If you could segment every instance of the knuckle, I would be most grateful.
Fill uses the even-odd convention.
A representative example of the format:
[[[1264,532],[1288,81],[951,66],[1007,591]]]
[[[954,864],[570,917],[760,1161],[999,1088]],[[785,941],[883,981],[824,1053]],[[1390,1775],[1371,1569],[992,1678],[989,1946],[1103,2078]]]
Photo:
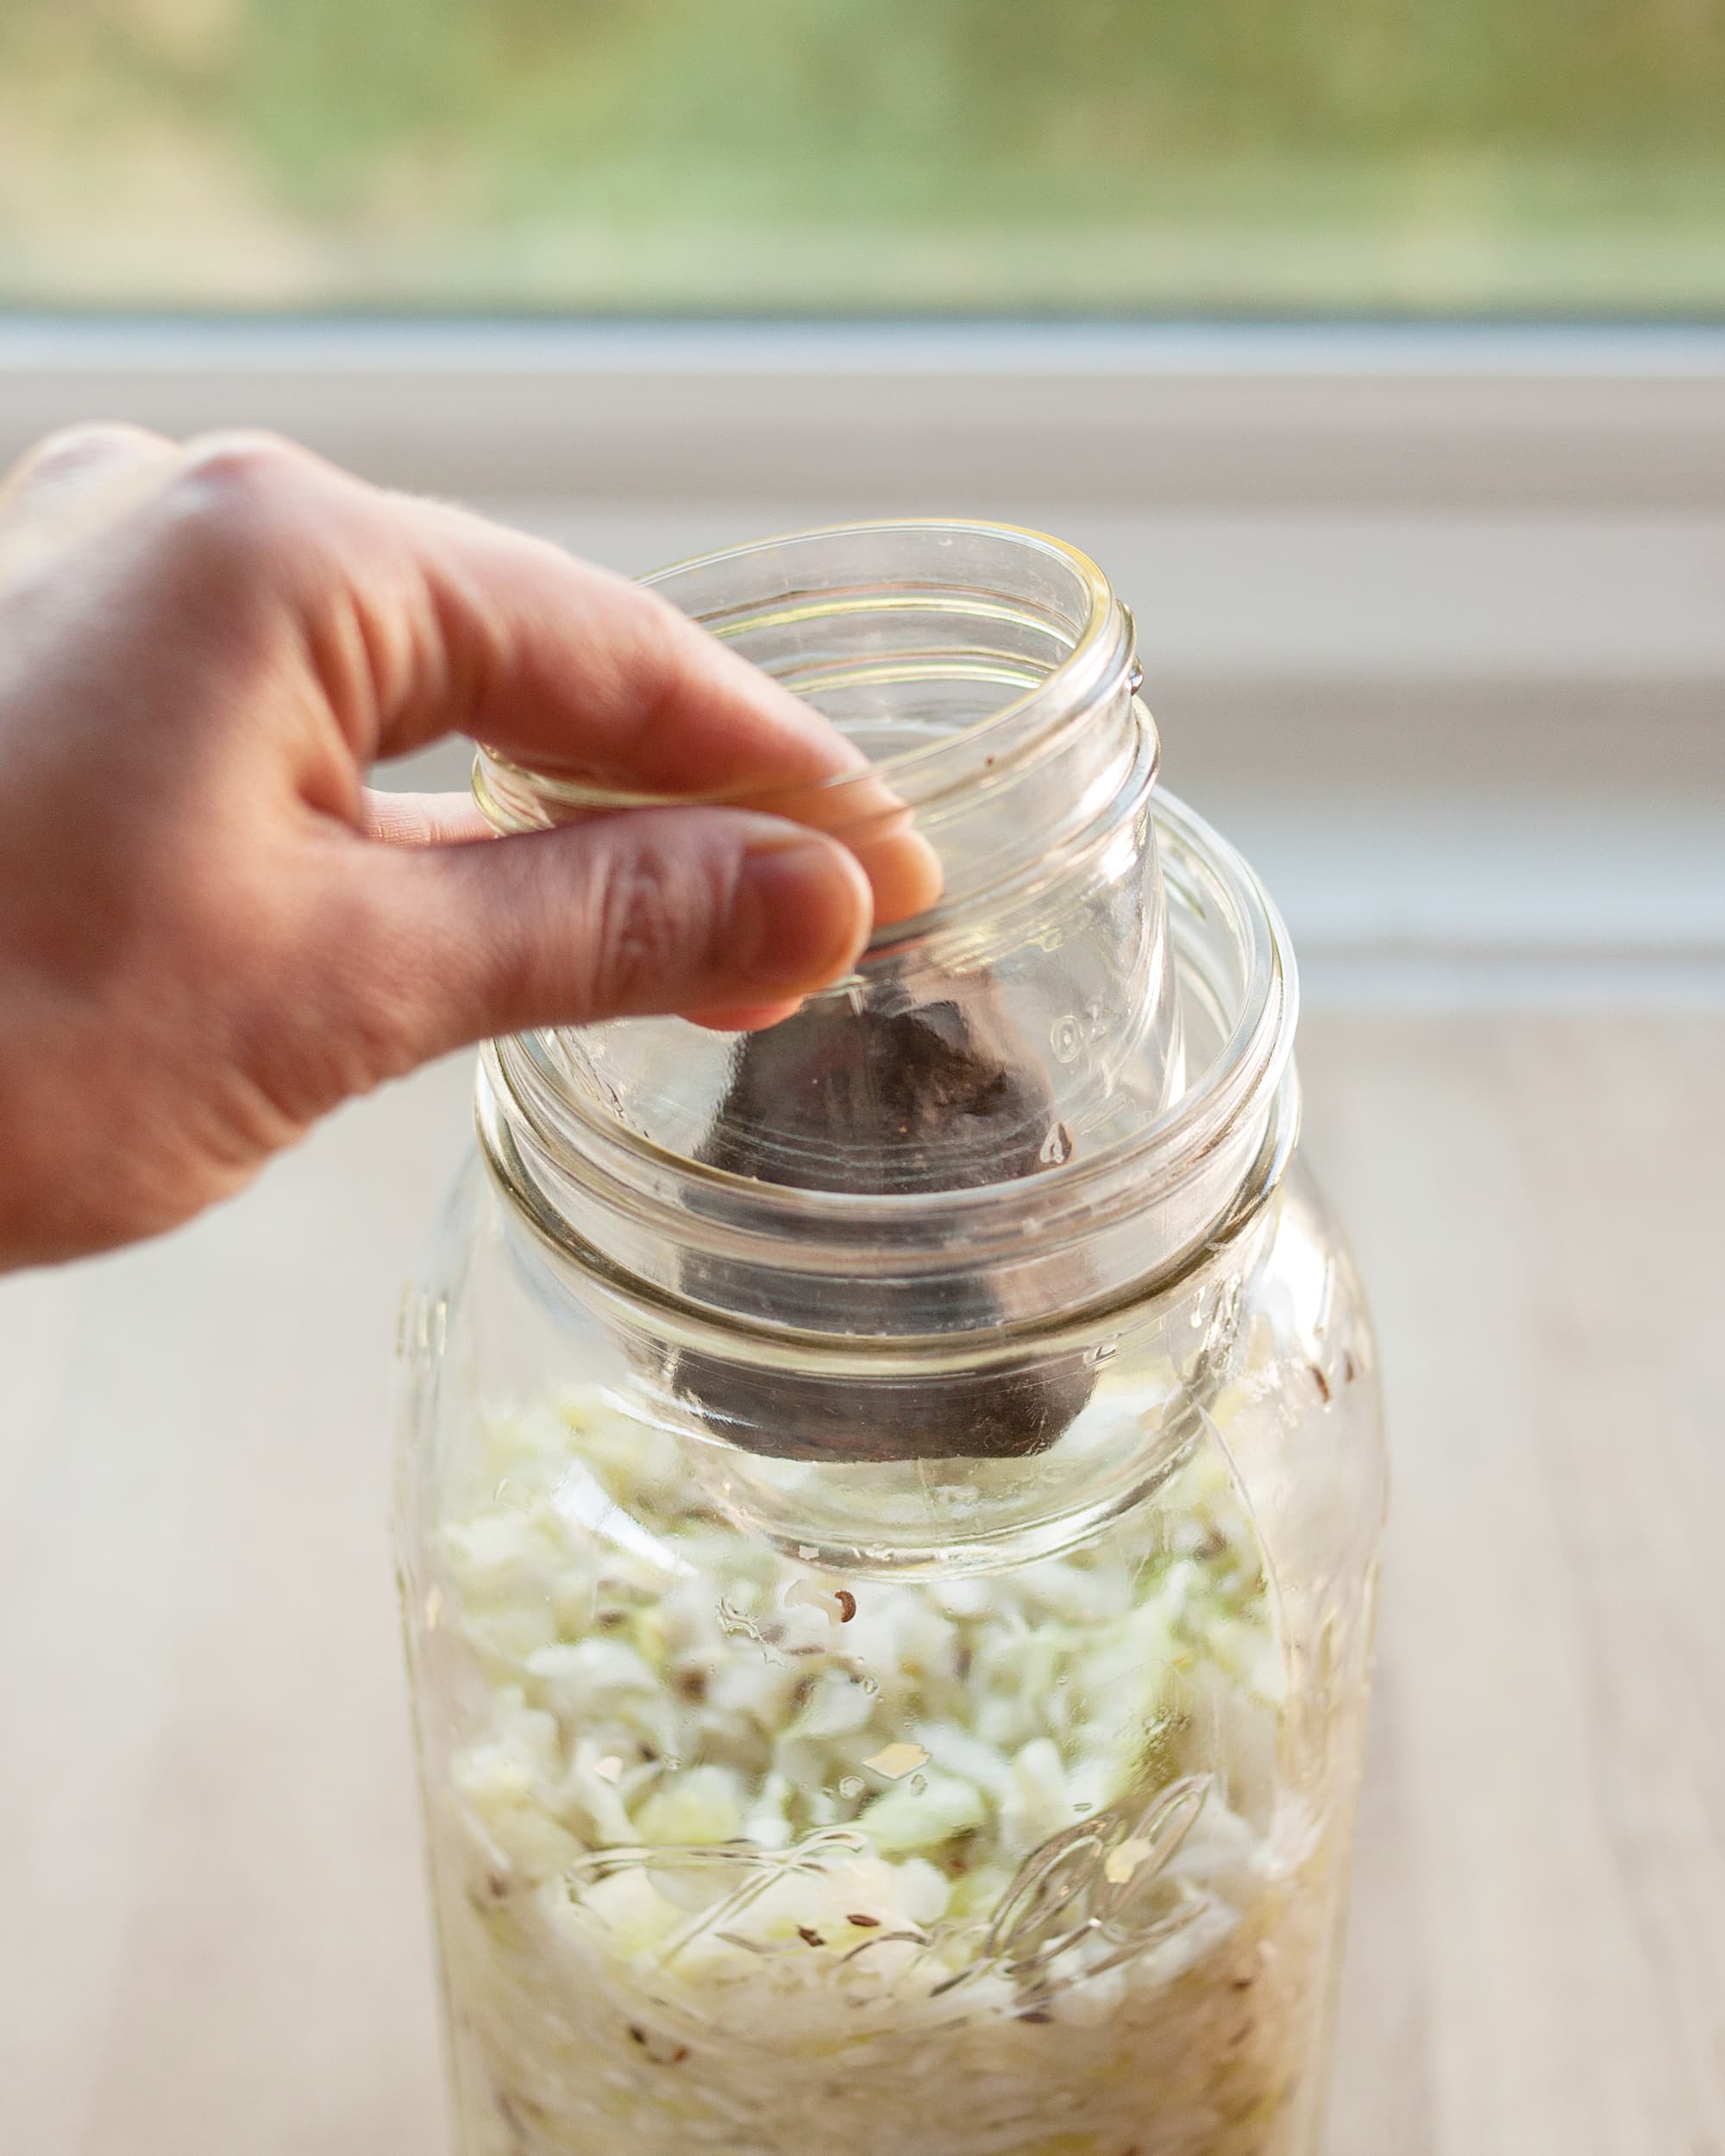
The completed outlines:
[[[618,713],[630,716],[631,751],[670,723],[694,690],[700,641],[689,620],[655,592],[619,580],[606,596],[605,636],[610,662],[609,684]]]
[[[708,642],[687,617],[656,593],[643,590],[639,595],[645,603],[639,608],[633,624],[633,654],[647,701],[662,714],[664,708],[688,694],[696,686],[708,655]]]
[[[50,433],[25,452],[14,468],[12,477],[18,485],[54,481],[94,467],[120,462],[158,449],[159,438],[135,426],[122,423],[90,422],[69,425]]]
[[[599,1000],[624,1006],[635,1001],[643,987],[662,975],[675,944],[670,911],[657,880],[646,862],[637,857],[626,857],[611,863],[601,882],[593,928],[593,962]]]
[[[179,462],[182,479],[245,497],[260,487],[273,488],[284,475],[310,469],[314,462],[309,453],[287,438],[264,429],[229,429],[200,435],[188,442]]]
[[[289,442],[267,434],[247,432],[205,436],[193,442],[181,456],[164,490],[165,511],[177,536],[203,556],[251,561],[261,555],[278,555],[285,545],[316,530],[312,503],[317,461]]]
[[[718,879],[706,864],[687,859],[669,860],[657,844],[622,848],[605,865],[594,905],[588,955],[595,1006],[621,1012],[641,1011],[661,1002],[663,992],[687,981],[702,968],[718,899]]]

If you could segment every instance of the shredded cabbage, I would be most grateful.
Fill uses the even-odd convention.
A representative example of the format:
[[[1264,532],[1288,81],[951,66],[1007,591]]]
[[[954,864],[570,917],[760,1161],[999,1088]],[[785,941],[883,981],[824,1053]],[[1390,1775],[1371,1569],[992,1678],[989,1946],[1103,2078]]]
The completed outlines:
[[[1283,2145],[1327,1926],[1316,1835],[1291,1833],[1276,1786],[1284,1659],[1260,1551],[1218,1452],[1201,1448],[1153,1500],[1069,1553],[949,1581],[825,1573],[734,1528],[687,1480],[681,1443],[585,1394],[497,1418],[487,1432],[481,1502],[446,1527],[425,1624],[457,1668],[446,1799],[433,1812],[467,2156],[1259,2156]]]

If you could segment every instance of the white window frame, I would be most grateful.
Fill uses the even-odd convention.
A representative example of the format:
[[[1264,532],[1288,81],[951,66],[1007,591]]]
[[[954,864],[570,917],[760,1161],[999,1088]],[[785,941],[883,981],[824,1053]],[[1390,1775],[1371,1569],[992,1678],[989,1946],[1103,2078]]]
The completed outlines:
[[[836,323],[792,325],[66,320],[0,317],[0,451],[91,411],[112,411],[178,434],[208,426],[263,424],[296,435],[395,484],[445,492],[706,498],[848,491],[876,503],[954,491],[1188,505],[1725,511],[1725,329]]]

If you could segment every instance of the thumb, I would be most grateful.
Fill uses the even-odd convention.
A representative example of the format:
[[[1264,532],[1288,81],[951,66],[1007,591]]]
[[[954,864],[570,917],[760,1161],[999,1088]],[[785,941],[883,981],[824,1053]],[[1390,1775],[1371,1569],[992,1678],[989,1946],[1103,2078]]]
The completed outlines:
[[[856,859],[836,840],[775,818],[706,807],[627,811],[573,825],[476,843],[355,849],[368,888],[358,943],[344,927],[340,971],[354,1007],[329,1014],[396,1071],[491,1035],[665,1012],[783,1016],[805,995],[844,976],[860,953],[873,925],[870,886]]]

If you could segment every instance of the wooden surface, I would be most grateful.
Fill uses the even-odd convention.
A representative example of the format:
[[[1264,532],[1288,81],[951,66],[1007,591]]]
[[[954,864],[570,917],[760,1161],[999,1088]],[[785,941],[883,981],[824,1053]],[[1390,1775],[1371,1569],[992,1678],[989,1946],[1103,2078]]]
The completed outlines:
[[[1352,1230],[1383,1336],[1396,1470],[1377,1697],[1345,1997],[1330,2156],[1725,2156],[1725,1385],[1724,1017],[1568,1018],[1355,1016],[1312,1018],[1303,1032],[1311,1149]],[[387,1357],[399,1286],[466,1130],[467,1071],[448,1065],[346,1113],[235,1206],[160,1247],[0,1288],[0,2148],[20,2156],[441,2156],[445,2147],[428,1936],[386,1538]]]

